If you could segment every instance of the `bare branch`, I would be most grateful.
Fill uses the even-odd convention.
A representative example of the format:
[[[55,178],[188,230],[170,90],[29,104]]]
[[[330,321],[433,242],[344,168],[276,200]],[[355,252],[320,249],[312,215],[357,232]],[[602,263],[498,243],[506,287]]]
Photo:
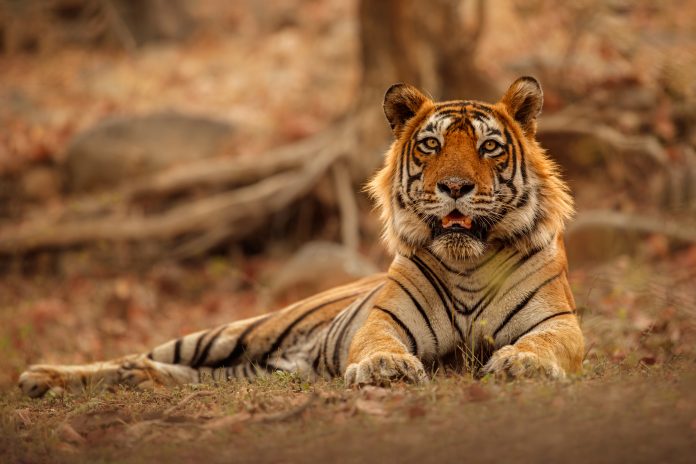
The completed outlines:
[[[262,155],[238,158],[208,159],[192,162],[170,168],[138,180],[117,190],[96,196],[90,195],[72,199],[69,203],[70,215],[84,215],[93,214],[109,208],[117,203],[124,204],[143,196],[156,195],[164,196],[198,187],[218,188],[253,182],[280,172],[300,167],[307,159],[310,154],[314,153],[338,136],[342,128],[329,130],[310,138],[272,150]]]
[[[615,151],[647,156],[662,166],[667,166],[668,158],[662,146],[654,136],[629,136],[621,133],[615,129],[603,124],[559,114],[543,118],[543,122],[539,124],[538,136],[565,134],[569,135],[593,137],[602,141],[606,145]]]
[[[212,246],[227,238],[239,237],[247,233],[261,221],[295,201],[302,195],[309,192],[321,175],[326,172],[335,161],[348,152],[354,143],[352,122],[340,125],[340,130],[334,132],[334,140],[319,150],[308,150],[304,153],[305,161],[303,168],[276,174],[250,185],[187,202],[164,213],[150,216],[137,216],[133,214],[122,217],[117,211],[102,217],[62,222],[42,219],[18,226],[8,227],[0,231],[0,253],[10,254],[39,248],[69,246],[88,242],[111,241],[135,241],[149,239],[165,240],[192,233],[204,234],[204,238],[193,241],[191,245],[182,247],[177,253],[187,254]]]
[[[126,51],[132,53],[137,49],[137,43],[131,31],[123,20],[116,8],[110,0],[100,0],[100,4],[109,24],[119,41]]]
[[[350,174],[346,166],[343,162],[338,162],[333,165],[332,170],[341,218],[341,235],[344,246],[351,250],[357,250],[359,243],[359,214],[357,205],[350,178]]]

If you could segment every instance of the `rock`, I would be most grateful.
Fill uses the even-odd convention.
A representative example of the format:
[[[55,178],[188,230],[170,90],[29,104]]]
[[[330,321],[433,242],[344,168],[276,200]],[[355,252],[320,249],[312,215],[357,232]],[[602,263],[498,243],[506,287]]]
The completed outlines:
[[[227,123],[205,118],[174,114],[154,114],[145,116],[116,118],[104,121],[91,129],[77,136],[70,144],[66,152],[65,176],[68,189],[75,193],[97,190],[115,186],[139,176],[143,176],[174,164],[218,155],[229,140],[234,129]]]
[[[276,272],[270,283],[270,294],[275,299],[295,299],[308,296],[338,285],[351,282],[357,279],[377,273],[377,268],[369,261],[356,252],[336,243],[316,241],[304,245],[280,271]]]

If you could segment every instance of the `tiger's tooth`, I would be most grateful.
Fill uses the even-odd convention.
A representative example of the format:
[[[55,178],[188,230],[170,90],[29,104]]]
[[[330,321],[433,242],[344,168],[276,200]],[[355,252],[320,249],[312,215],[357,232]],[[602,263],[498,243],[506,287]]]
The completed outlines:
[[[464,216],[456,218],[452,218],[448,215],[442,218],[442,224],[443,228],[449,228],[456,224],[462,227],[467,229],[471,229],[472,225],[472,220],[469,216]]]

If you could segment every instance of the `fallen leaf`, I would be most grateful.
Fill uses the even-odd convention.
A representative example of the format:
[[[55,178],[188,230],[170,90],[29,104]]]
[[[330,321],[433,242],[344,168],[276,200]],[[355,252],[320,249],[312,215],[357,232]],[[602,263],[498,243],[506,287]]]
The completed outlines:
[[[413,419],[414,418],[422,417],[426,415],[427,411],[423,406],[419,404],[417,404],[410,406],[407,410],[407,414],[409,418]]]
[[[64,422],[58,426],[56,431],[60,439],[65,442],[76,445],[80,445],[86,442],[85,438],[81,435],[69,424]]]
[[[384,407],[382,403],[374,400],[358,399],[355,404],[357,410],[366,414],[371,415],[382,416],[386,416],[388,412]]]
[[[489,392],[484,389],[480,384],[474,382],[467,390],[467,397],[469,401],[476,402],[484,401],[488,400],[491,396]]]

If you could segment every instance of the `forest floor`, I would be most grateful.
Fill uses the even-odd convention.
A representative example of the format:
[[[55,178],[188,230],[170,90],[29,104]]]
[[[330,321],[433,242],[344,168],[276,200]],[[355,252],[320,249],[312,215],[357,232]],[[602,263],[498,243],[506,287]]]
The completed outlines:
[[[300,462],[304,461],[367,462],[438,462],[464,458],[481,463],[518,459],[578,462],[689,462],[696,448],[696,291],[693,287],[696,249],[686,248],[665,259],[619,257],[608,263],[577,268],[570,274],[588,346],[583,374],[566,382],[523,381],[505,384],[473,380],[469,374],[437,373],[427,386],[397,384],[389,388],[346,389],[340,379],[312,384],[283,373],[252,383],[238,382],[142,392],[126,389],[33,399],[23,398],[15,384],[18,375],[30,362],[87,362],[141,350],[183,333],[266,311],[264,277],[255,277],[253,259],[240,271],[218,260],[190,270],[174,266],[156,268],[140,276],[105,274],[100,278],[6,278],[0,285],[4,297],[0,309],[0,455],[5,462]]]
[[[696,246],[677,248],[657,233],[637,244],[627,256],[602,256],[602,264],[571,261],[570,278],[587,343],[583,373],[565,382],[524,381],[503,384],[473,380],[469,374],[438,373],[424,386],[397,384],[389,388],[346,389],[340,379],[310,384],[289,375],[276,375],[251,384],[238,382],[142,392],[124,389],[31,399],[22,396],[16,385],[18,375],[32,363],[85,363],[138,352],[187,333],[276,309],[291,300],[276,301],[271,295],[273,275],[292,254],[286,242],[269,246],[264,255],[244,256],[231,244],[232,256],[203,258],[192,264],[161,263],[142,271],[118,270],[77,248],[21,262],[22,266],[0,276],[0,462],[329,462],[545,461],[550,462],[693,462],[696,440]],[[260,27],[242,2],[210,2],[210,16],[221,18],[218,29],[206,29],[184,45],[155,45],[131,54],[121,50],[65,47],[47,38],[43,55],[0,56],[0,177],[0,201],[17,202],[16,193],[2,190],[36,167],[61,168],[70,139],[106,117],[146,114],[167,110],[217,118],[235,126],[236,148],[223,156],[253,155],[320,132],[348,111],[360,81],[355,2],[340,0],[297,2],[276,10],[275,27]],[[681,2],[647,2],[632,15],[602,14],[585,29],[573,27],[584,18],[556,2],[502,2],[491,10],[491,24],[480,45],[476,64],[501,85],[523,72],[536,74],[544,81],[547,114],[564,106],[564,94],[590,95],[602,90],[614,108],[620,83],[641,82],[657,103],[662,84],[681,99],[696,69],[693,26],[696,9]],[[669,142],[676,132],[661,107],[646,113],[646,130]],[[574,185],[576,199],[587,189],[604,201],[618,203],[616,185],[590,177],[586,189]],[[388,259],[378,253],[378,239],[363,237],[363,255],[384,267]],[[55,190],[32,199],[48,209],[68,200]],[[651,200],[640,177],[640,211],[647,210]],[[24,218],[26,204],[19,202],[8,211]],[[594,240],[578,241],[581,248],[591,251],[599,248]],[[626,111],[631,128],[644,120]],[[512,8],[518,3],[531,3],[537,7]],[[223,3],[232,9],[225,14],[218,12]],[[377,237],[376,215],[369,220]]]

